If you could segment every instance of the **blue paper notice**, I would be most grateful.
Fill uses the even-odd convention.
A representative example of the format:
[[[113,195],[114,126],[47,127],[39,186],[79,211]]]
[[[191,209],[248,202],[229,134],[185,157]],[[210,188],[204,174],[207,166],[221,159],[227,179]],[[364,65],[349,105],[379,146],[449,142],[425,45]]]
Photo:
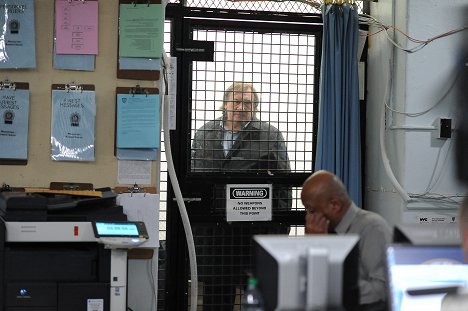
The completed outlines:
[[[95,118],[96,114],[95,95],[95,91],[82,91],[52,90],[52,96],[51,141],[51,156],[53,160],[62,161],[94,161],[95,157]]]
[[[139,160],[143,161],[156,160],[157,158],[158,153],[158,149],[146,148],[148,149],[138,148],[133,149],[129,148],[117,148],[116,151],[116,155],[117,159],[122,160]]]
[[[8,89],[0,90],[0,147],[0,159],[23,160],[27,160],[28,154],[28,141],[29,107],[29,89],[18,89],[14,90]]]
[[[119,69],[124,70],[161,70],[161,59],[155,58],[154,59],[148,58],[138,58],[124,57],[120,57],[119,60]]]
[[[160,101],[159,94],[117,94],[117,148],[159,148],[160,144]]]
[[[3,25],[0,29],[0,68],[36,68],[35,38],[35,27],[34,4],[34,0],[0,0],[0,25]]]
[[[65,70],[89,71],[95,71],[95,55],[88,55],[82,54],[84,55],[72,54],[56,54],[55,45],[54,43],[53,64],[54,69]]]

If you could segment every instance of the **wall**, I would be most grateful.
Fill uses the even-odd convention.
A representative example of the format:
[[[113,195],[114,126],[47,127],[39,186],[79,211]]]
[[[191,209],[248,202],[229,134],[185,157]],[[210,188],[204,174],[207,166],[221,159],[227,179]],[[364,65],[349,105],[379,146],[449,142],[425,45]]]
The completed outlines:
[[[428,222],[451,222],[457,208],[460,195],[464,194],[465,190],[456,177],[456,167],[453,160],[454,139],[438,139],[435,121],[440,117],[452,118],[455,125],[457,121],[457,89],[462,87],[456,78],[464,63],[460,56],[468,44],[465,31],[432,42],[418,52],[410,54],[393,47],[383,34],[371,36],[369,40],[368,89],[366,153],[366,207],[383,215],[393,224],[401,222],[412,223],[424,222],[423,218],[428,218]],[[416,1],[379,0],[371,5],[371,14],[387,25],[394,25],[401,30],[418,39],[427,39],[454,29],[468,25],[468,0],[436,1]],[[435,194],[436,198],[432,200],[414,200],[406,203],[398,193],[398,185],[392,184],[390,176],[384,168],[381,153],[379,132],[381,124],[381,115],[385,101],[394,110],[408,112],[425,112],[411,116],[386,110],[384,128],[384,140],[391,169],[404,190],[412,194],[421,194],[427,191]],[[401,34],[397,34],[396,39],[401,45],[411,48],[416,45],[408,41]],[[450,196],[453,200],[440,199]]]
[[[156,83],[152,81],[145,81],[117,79],[118,0],[99,0],[99,54],[96,58],[96,68],[94,72],[81,72],[54,70],[52,64],[53,31],[54,27],[54,0],[35,0],[36,48],[37,69],[29,70],[0,70],[0,79],[21,82],[29,82],[30,92],[30,108],[28,165],[24,166],[8,165],[0,165],[0,185],[5,183],[13,187],[48,187],[50,182],[57,181],[93,183],[94,187],[114,187],[117,183],[118,162],[114,156],[114,139],[115,93],[116,87],[132,87],[138,84],[144,87],[152,87]],[[96,158],[95,162],[59,162],[50,160],[51,84],[64,84],[73,82],[79,84],[94,84],[96,92],[96,138],[95,142]],[[157,279],[157,255],[151,260],[129,260],[129,271],[128,306],[134,310],[147,311],[156,309],[155,288],[151,286],[153,276]],[[151,186],[156,186],[156,163],[152,163],[152,171]]]
[[[47,187],[51,181],[84,182],[93,183],[95,187],[112,187],[117,184],[117,176],[118,162],[114,156],[114,128],[115,106],[115,87],[131,87],[137,84],[144,86],[153,86],[154,82],[149,81],[127,80],[117,79],[118,0],[107,0],[99,2],[99,54],[96,58],[96,70],[92,72],[82,72],[54,70],[52,64],[53,31],[54,27],[54,0],[35,1],[36,49],[37,68],[30,70],[0,70],[0,80],[8,79],[12,81],[29,82],[30,90],[30,111],[28,164],[24,166],[0,165],[0,183],[6,183],[13,187]],[[51,160],[50,149],[51,85],[55,83],[65,84],[73,82],[84,84],[94,84],[96,91],[96,117],[95,142],[96,158],[95,162],[59,162]],[[156,181],[154,166],[151,181]]]

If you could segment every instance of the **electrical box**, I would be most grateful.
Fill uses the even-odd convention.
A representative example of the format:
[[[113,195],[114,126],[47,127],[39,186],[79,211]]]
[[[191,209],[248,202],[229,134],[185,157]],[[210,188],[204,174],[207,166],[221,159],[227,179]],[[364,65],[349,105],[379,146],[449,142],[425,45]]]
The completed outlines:
[[[439,118],[438,121],[438,128],[439,132],[438,134],[438,138],[443,139],[447,139],[452,137],[452,119],[448,118]]]

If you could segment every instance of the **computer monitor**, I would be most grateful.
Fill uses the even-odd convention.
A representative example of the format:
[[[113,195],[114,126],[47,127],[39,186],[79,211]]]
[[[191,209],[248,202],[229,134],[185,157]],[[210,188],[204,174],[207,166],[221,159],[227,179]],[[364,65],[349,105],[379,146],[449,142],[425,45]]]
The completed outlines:
[[[254,272],[259,281],[259,288],[263,295],[266,310],[307,310],[326,307],[328,308],[359,305],[358,273],[359,255],[358,243],[360,238],[356,235],[311,235],[296,237],[284,235],[256,235],[254,239]]]
[[[454,245],[456,246],[461,244],[460,230],[458,224],[459,223],[449,223],[441,224],[437,223],[433,224],[398,224],[394,226],[393,243],[409,243],[415,245]]]
[[[433,311],[440,311],[443,298],[446,294],[457,292],[459,288],[468,285],[468,265],[464,264],[463,252],[460,245],[422,245],[400,244],[390,244],[387,250],[387,268],[389,287],[389,297],[391,307],[391,311],[412,311],[416,310]]]

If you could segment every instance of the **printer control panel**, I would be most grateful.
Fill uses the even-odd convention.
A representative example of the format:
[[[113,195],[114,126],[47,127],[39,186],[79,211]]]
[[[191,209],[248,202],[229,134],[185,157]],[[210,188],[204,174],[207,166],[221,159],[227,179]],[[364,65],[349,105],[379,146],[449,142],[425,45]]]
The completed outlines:
[[[110,222],[98,221],[93,223],[93,228],[95,236],[98,242],[104,244],[108,248],[133,248],[147,241],[149,238],[144,222],[126,221],[114,221]]]

